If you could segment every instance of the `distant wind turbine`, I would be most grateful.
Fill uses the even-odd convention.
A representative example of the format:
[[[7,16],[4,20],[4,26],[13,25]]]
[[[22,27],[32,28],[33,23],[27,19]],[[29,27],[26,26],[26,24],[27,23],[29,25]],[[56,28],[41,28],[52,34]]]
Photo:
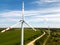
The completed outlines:
[[[49,18],[45,17],[46,23],[48,30],[49,37],[51,32],[50,29],[50,28],[48,24],[48,19]]]

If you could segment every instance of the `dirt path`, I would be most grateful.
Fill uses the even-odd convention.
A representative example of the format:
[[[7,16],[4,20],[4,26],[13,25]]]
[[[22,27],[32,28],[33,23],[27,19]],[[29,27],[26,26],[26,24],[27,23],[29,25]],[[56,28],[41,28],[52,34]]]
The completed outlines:
[[[43,45],[47,45],[46,44],[50,36],[47,36],[46,40],[44,41]]]
[[[35,41],[39,39],[45,35],[46,33],[44,31],[44,33],[32,41],[27,44],[28,45],[34,45]]]

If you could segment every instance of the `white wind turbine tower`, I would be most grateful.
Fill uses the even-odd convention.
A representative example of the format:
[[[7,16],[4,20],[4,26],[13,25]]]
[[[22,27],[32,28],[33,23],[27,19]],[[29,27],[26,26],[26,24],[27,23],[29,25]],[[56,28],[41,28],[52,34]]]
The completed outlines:
[[[20,20],[21,22],[21,29],[22,27],[21,36],[21,45],[24,45],[24,29],[23,25],[24,23],[31,27],[34,31],[36,31],[33,27],[24,20],[24,0],[23,0],[22,5],[22,20]]]
[[[24,20],[24,0],[22,2],[22,20],[21,20],[16,24],[9,27],[4,30],[1,31],[1,33],[5,32],[10,29],[17,25],[17,24],[21,23],[21,45],[24,45],[24,26],[23,25],[24,23],[29,26],[35,31],[37,30],[35,29],[29,24]]]
[[[50,31],[51,33],[50,28],[48,24],[48,19],[49,18],[45,17],[46,22],[45,22],[47,26],[49,35],[50,37]]]

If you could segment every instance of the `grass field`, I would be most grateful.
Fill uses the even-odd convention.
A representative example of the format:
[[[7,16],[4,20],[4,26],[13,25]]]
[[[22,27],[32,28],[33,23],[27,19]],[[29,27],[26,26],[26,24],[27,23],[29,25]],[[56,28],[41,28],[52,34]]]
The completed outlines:
[[[4,33],[0,33],[0,45],[20,45],[21,35],[21,29],[17,28],[13,28],[15,29],[11,29],[11,30]],[[36,37],[41,35],[42,33],[43,32],[39,29],[38,28],[36,32],[29,28],[25,28],[25,34],[24,32],[25,35],[24,40],[24,44],[26,45],[26,43],[27,43],[36,38]],[[3,28],[0,28],[1,31]]]

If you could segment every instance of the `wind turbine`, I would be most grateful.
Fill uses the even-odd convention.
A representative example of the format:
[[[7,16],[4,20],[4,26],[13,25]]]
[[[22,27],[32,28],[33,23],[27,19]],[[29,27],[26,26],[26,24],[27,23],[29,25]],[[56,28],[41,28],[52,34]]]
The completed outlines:
[[[48,33],[50,37],[50,33],[51,33],[49,25],[48,24],[47,26],[48,22],[48,21],[47,17],[45,17],[46,23],[47,27],[48,26],[47,29],[48,27]]]
[[[19,21],[20,24],[21,22],[21,45],[24,45],[24,23],[29,26],[35,31],[37,30],[33,28],[35,27],[33,27],[25,21],[24,16],[24,0],[22,0],[22,20]],[[16,25],[18,24],[18,23],[14,25],[9,27],[4,30],[1,31],[2,33],[7,31],[8,30],[12,28]]]

